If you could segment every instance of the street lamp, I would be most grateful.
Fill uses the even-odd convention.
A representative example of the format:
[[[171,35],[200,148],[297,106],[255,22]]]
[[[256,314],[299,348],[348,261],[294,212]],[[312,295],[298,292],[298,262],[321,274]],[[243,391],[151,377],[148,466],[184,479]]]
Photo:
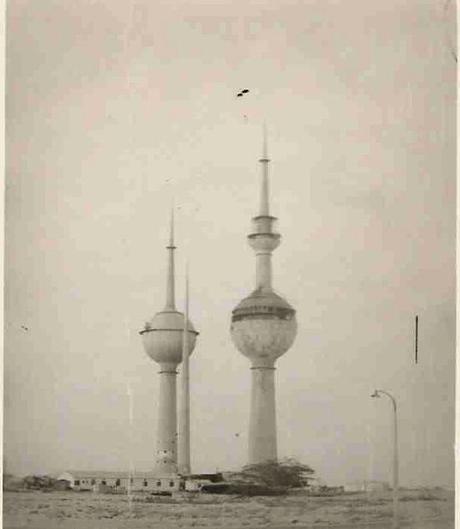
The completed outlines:
[[[395,398],[391,394],[386,391],[376,389],[371,396],[373,398],[379,398],[383,395],[386,395],[392,402],[394,414],[393,415],[394,420],[393,423],[393,489],[393,522],[395,528],[397,526],[398,510],[398,488],[399,474],[398,451],[398,442],[397,419],[397,406]]]

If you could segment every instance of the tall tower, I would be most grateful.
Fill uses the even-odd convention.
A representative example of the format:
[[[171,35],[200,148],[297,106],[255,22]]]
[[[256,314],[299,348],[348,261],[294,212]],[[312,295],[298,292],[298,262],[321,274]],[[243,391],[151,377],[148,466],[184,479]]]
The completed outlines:
[[[158,411],[157,445],[154,470],[157,476],[168,476],[177,474],[177,396],[176,380],[178,364],[182,361],[183,350],[184,315],[176,310],[175,301],[175,279],[174,252],[176,248],[174,244],[174,221],[173,214],[171,214],[170,239],[167,247],[168,255],[168,266],[166,290],[166,304],[164,309],[148,321],[140,332],[147,355],[159,364],[159,386]],[[197,334],[190,320],[187,322],[188,336],[186,342],[189,354],[194,350]]]
[[[254,464],[277,459],[276,411],[275,396],[275,361],[289,349],[295,338],[297,330],[295,311],[288,302],[273,291],[271,259],[272,253],[280,244],[280,235],[274,231],[275,217],[271,216],[269,210],[268,162],[266,131],[264,127],[263,154],[261,160],[261,181],[259,214],[252,219],[253,226],[252,233],[248,235],[248,241],[256,255],[256,288],[251,294],[240,302],[232,312],[231,329],[231,337],[237,349],[251,361],[252,380],[249,433],[249,463]]]

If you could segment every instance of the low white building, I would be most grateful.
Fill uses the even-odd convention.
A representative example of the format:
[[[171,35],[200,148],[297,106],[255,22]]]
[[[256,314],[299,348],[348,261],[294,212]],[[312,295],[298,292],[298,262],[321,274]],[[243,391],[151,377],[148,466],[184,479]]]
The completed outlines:
[[[150,472],[136,472],[131,475],[127,472],[105,471],[67,471],[56,477],[60,481],[64,481],[69,483],[70,488],[76,491],[101,491],[112,490],[116,491],[149,492],[174,492],[180,490],[181,486],[181,479],[179,475],[171,476],[159,476]]]

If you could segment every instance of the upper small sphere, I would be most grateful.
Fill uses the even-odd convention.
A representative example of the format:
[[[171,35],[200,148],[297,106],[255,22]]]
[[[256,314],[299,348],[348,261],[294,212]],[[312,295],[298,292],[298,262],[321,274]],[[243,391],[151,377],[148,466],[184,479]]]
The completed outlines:
[[[257,289],[239,303],[232,313],[231,334],[233,342],[240,352],[251,359],[256,364],[269,365],[290,348],[295,338],[297,331],[297,326],[294,309],[281,296],[270,290]]]
[[[140,332],[146,353],[155,361],[161,364],[167,364],[178,365],[182,360],[182,350],[184,319],[184,315],[177,311],[163,311],[158,313],[150,320],[145,325],[144,329]],[[188,342],[189,348],[189,354],[191,354],[195,346],[197,333],[189,319],[188,326],[189,338]]]

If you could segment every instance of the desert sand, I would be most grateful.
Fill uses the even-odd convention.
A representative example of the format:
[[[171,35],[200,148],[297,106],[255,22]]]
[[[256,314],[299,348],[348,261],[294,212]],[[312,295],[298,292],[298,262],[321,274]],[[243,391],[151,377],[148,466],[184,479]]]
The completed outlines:
[[[284,497],[264,497],[244,498],[231,496],[192,494],[178,498],[156,498],[139,495],[132,497],[131,502],[126,495],[98,494],[93,493],[24,491],[20,492],[5,492],[3,498],[3,528],[8,529],[97,529],[101,528],[128,529],[218,528],[225,529],[241,528],[248,529],[257,528],[282,529],[290,527],[302,528],[343,527],[369,527],[375,529],[392,528],[392,510],[391,493],[355,494],[326,497],[313,497],[302,494]],[[454,527],[454,493],[446,491],[427,492],[421,491],[401,491],[400,512],[400,528],[429,529],[450,529]]]

